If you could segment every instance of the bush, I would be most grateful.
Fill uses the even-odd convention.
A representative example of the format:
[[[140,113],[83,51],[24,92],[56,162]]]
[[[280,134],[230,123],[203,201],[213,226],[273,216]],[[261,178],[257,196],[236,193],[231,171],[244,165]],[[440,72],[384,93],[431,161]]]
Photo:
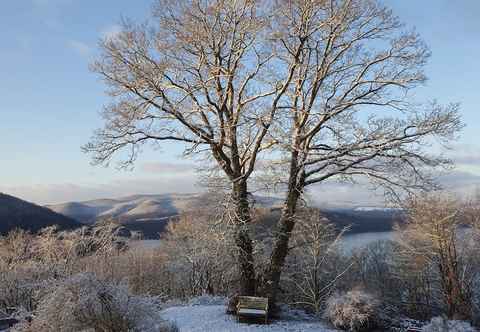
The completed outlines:
[[[0,311],[5,311],[11,308],[22,308],[29,311],[33,311],[44,294],[45,292],[44,288],[48,283],[50,277],[49,273],[35,266],[27,266],[13,270],[5,270],[0,267]]]
[[[324,316],[327,319],[337,328],[350,331],[367,331],[378,325],[378,322],[381,315],[380,308],[380,302],[372,295],[360,290],[352,290],[342,295],[336,293],[327,300]]]
[[[102,331],[107,332],[148,331],[175,331],[174,327],[160,318],[158,314],[158,309],[152,300],[131,295],[126,285],[116,285],[98,280],[93,274],[86,273],[77,275],[63,282],[56,287],[52,288],[52,292],[43,298],[31,323],[25,322],[16,327],[17,331],[27,332],[32,331],[46,332],[53,331],[64,332],[71,331]]]
[[[441,317],[435,317],[431,319],[430,323],[423,327],[422,331],[427,332],[473,332],[478,331],[470,325],[470,323],[463,321],[447,320]]]

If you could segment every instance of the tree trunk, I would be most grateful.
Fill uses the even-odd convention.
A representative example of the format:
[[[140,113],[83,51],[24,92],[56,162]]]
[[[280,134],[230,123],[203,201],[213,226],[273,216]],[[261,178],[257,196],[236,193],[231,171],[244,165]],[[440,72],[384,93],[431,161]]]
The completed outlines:
[[[293,228],[294,229],[297,204],[303,190],[304,176],[303,172],[300,172],[297,162],[298,153],[293,151],[290,169],[290,174],[288,190],[286,200],[283,207],[281,217],[277,224],[276,235],[270,259],[270,263],[264,275],[264,291],[265,295],[269,300],[271,311],[276,311],[276,301],[279,288],[281,273],[289,248],[289,242]]]
[[[445,276],[442,278],[444,279],[443,284],[444,292],[446,297],[447,309],[447,315],[449,319],[463,320],[467,320],[471,318],[471,304],[467,297],[459,279],[457,270],[453,263],[449,263],[452,265],[447,266]]]
[[[238,262],[240,274],[240,288],[239,292],[241,295],[254,296],[256,292],[256,278],[254,266],[253,249],[252,241],[249,235],[248,225],[251,221],[251,217],[249,209],[247,185],[245,181],[241,181],[233,183],[232,193],[234,206],[236,229],[235,236],[235,240],[238,250]]]

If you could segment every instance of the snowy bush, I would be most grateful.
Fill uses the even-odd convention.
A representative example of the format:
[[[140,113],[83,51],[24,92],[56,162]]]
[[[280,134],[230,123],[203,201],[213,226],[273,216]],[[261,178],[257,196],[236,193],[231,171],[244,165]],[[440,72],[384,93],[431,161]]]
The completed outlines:
[[[34,310],[39,301],[45,293],[45,288],[50,278],[50,274],[34,266],[26,266],[12,270],[5,270],[0,267],[0,311],[9,308],[23,308],[30,311]]]
[[[86,273],[77,275],[52,288],[51,292],[42,300],[32,322],[25,322],[16,327],[16,331],[38,331],[42,332],[53,331],[93,331],[116,332],[139,331],[149,332],[158,331],[175,331],[174,327],[160,318],[156,307],[152,300],[131,295],[126,285],[116,285],[98,280],[93,274]]]
[[[423,327],[422,331],[427,332],[473,332],[478,331],[470,325],[470,323],[463,321],[447,320],[441,317],[435,317],[431,319],[430,323]]]
[[[367,331],[377,325],[378,320],[381,315],[380,304],[378,300],[372,295],[360,290],[352,290],[342,295],[336,293],[327,300],[324,316],[327,319],[336,327],[344,330],[353,331]]]
[[[178,221],[168,224],[162,242],[162,252],[167,255],[167,270],[174,278],[171,291],[172,297],[191,298],[205,294],[216,295],[227,295],[230,289],[234,288],[238,278],[235,262],[231,259],[235,258],[235,245],[231,243],[232,239],[231,231],[221,223],[219,223],[215,216],[209,215],[213,212],[196,211],[195,213],[186,213],[181,215]]]

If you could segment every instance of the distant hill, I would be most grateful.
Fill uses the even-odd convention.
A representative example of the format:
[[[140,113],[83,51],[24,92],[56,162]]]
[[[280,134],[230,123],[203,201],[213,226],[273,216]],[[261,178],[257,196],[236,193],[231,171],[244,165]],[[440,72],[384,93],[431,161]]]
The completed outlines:
[[[217,200],[206,194],[160,194],[158,195],[136,195],[113,199],[103,199],[78,202],[72,202],[55,205],[47,205],[49,209],[74,219],[84,224],[92,224],[105,219],[112,218],[123,225],[131,231],[139,231],[143,233],[146,238],[158,238],[160,233],[162,233],[171,218],[185,212],[218,204]],[[255,196],[255,206],[272,207],[280,203],[279,199],[275,198],[259,196]]]
[[[73,219],[64,215],[55,212],[47,208],[39,206],[9,195],[0,193],[0,234],[5,235],[10,231],[17,228],[28,230],[34,232],[51,225],[58,225],[62,229],[72,229],[81,226],[81,224]]]
[[[103,199],[80,202],[73,202],[56,205],[48,205],[47,207],[56,212],[72,218],[83,223],[90,224],[102,219],[113,218],[122,223],[129,223],[140,220],[153,219],[159,219],[176,215],[188,209],[189,206],[195,206],[202,199],[202,195],[198,194],[162,194],[160,195],[137,195],[114,199]]]
[[[346,234],[358,234],[365,233],[386,232],[391,231],[396,223],[402,223],[404,219],[401,210],[393,209],[370,209],[356,208],[320,209],[322,215],[340,231],[347,227]],[[281,214],[281,208],[272,208],[268,214],[264,214],[255,226],[256,228],[255,232],[261,237],[265,235],[273,233]]]
[[[383,209],[361,208],[353,208],[351,209],[329,209],[322,211],[325,216],[328,219],[339,228],[349,227],[348,233],[357,234],[355,233],[376,232],[380,232],[391,231],[396,223],[402,223],[404,220],[404,215],[400,209]]]
[[[137,195],[114,199],[105,199],[68,203],[48,206],[48,208],[87,224],[91,224],[106,218],[113,218],[131,231],[141,231],[146,238],[158,238],[172,217],[184,212],[217,204],[216,199],[204,194],[163,194],[159,195]],[[349,233],[379,232],[391,230],[394,223],[402,220],[398,210],[367,207],[351,208],[337,208],[321,209],[323,214],[340,229],[346,226],[350,226]],[[259,231],[273,228],[280,215],[280,207],[282,202],[279,198],[255,196],[255,206],[269,208],[270,212],[264,215],[257,226]]]

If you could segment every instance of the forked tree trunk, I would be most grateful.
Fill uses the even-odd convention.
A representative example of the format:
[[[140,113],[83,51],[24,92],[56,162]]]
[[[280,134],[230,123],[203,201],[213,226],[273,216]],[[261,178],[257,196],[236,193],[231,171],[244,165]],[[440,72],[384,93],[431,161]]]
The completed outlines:
[[[303,173],[300,172],[297,162],[298,154],[294,151],[290,167],[290,176],[288,190],[286,200],[283,207],[281,216],[277,225],[275,239],[269,265],[264,276],[264,294],[269,300],[271,311],[276,311],[276,303],[280,282],[281,273],[289,250],[289,242],[295,223],[296,212],[298,201],[302,193],[304,181]]]
[[[239,291],[241,295],[254,296],[256,292],[256,278],[254,266],[253,249],[252,241],[249,234],[248,225],[251,221],[251,217],[249,209],[247,185],[245,181],[233,183],[232,193],[234,206],[236,228],[235,235],[235,240],[238,250],[238,262],[240,274],[240,287]]]

